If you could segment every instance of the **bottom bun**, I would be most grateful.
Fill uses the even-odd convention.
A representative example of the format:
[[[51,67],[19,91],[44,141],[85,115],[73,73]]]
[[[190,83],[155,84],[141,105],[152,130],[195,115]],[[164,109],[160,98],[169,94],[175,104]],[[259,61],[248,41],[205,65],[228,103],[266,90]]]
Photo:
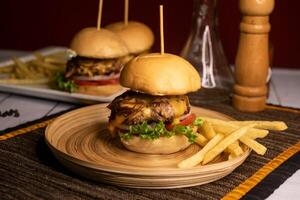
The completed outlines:
[[[121,85],[117,84],[110,84],[112,85],[108,85],[90,86],[91,85],[83,86],[79,86],[77,92],[79,93],[91,95],[102,96],[110,96],[118,92],[123,89],[122,88]]]
[[[140,137],[136,136],[128,140],[121,139],[122,144],[129,150],[140,153],[151,154],[169,154],[174,153],[187,148],[191,144],[186,136],[179,134],[181,135],[175,135],[169,138],[167,137],[160,137],[159,139],[153,140],[141,139]]]

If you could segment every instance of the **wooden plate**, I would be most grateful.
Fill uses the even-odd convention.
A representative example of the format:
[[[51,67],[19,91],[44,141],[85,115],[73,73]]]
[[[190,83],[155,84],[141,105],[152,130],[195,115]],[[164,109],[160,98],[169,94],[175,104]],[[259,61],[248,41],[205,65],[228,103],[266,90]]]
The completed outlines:
[[[248,148],[243,155],[229,161],[222,155],[207,165],[203,166],[199,166],[189,169],[179,169],[175,165],[182,160],[194,154],[200,150],[199,146],[195,144],[184,150],[173,154],[165,155],[149,155],[137,153],[129,151],[123,147],[118,138],[111,138],[106,128],[108,118],[110,111],[106,108],[107,104],[99,104],[78,109],[65,114],[59,117],[47,127],[45,137],[46,142],[57,159],[64,165],[71,170],[85,177],[98,181],[127,187],[140,188],[170,188],[185,187],[203,184],[219,179],[229,174],[245,160],[251,151]],[[197,107],[192,107],[192,112],[199,116],[206,116],[228,120],[232,118],[220,113]]]

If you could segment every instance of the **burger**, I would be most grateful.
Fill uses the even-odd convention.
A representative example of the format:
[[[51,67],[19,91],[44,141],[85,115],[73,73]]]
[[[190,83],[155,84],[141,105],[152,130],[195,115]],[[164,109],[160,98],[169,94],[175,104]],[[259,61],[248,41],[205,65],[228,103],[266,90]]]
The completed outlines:
[[[186,148],[195,141],[196,137],[194,128],[202,122],[191,112],[189,100],[187,93],[197,91],[200,87],[200,76],[192,65],[184,59],[176,55],[152,53],[139,56],[130,61],[123,69],[121,73],[120,80],[121,85],[130,89],[121,95],[115,98],[108,106],[111,111],[109,118],[108,129],[111,135],[119,137],[123,145],[129,150],[141,153],[156,154],[170,154],[182,150]]]
[[[120,39],[118,35],[108,30],[102,28],[99,30],[92,28],[86,28],[77,33],[72,40],[70,47],[76,54],[68,60],[66,70],[63,76],[59,77],[57,80],[57,84],[60,89],[64,90],[92,95],[96,95],[109,96],[121,90],[122,88],[119,83],[120,72],[124,65],[130,60],[128,48],[122,39]]]
[[[128,48],[131,57],[135,57],[136,56],[144,53],[148,53],[154,42],[154,35],[151,29],[146,25],[142,23],[134,21],[129,21],[127,25],[126,26],[124,22],[118,22],[109,25],[105,28],[115,33],[124,41]]]

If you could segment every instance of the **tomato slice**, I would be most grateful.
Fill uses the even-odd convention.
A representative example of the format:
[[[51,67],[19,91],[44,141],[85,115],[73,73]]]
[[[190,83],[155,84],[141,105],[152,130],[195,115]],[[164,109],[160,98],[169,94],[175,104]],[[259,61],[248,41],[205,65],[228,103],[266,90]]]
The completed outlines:
[[[171,123],[167,124],[165,126],[168,131],[171,131],[173,129],[174,125]]]
[[[193,113],[191,114],[187,117],[178,123],[181,125],[186,126],[187,126],[193,123],[196,118],[196,115]]]
[[[193,113],[191,114],[177,124],[173,124],[171,123],[166,125],[166,129],[170,131],[171,130],[173,129],[175,125],[180,125],[187,126],[193,123],[196,118],[196,115]]]
[[[116,84],[119,83],[119,78],[114,78],[116,79],[100,80],[87,81],[85,80],[74,80],[75,84],[80,85],[90,85],[94,86],[99,85]]]

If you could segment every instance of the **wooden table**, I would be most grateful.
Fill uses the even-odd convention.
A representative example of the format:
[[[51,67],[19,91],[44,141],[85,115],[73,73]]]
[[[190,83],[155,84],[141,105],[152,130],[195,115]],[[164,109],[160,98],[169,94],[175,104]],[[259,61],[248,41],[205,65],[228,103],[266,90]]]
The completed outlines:
[[[17,126],[34,120],[70,109],[75,107],[77,105],[74,104],[35,98],[0,92],[0,111],[3,112],[10,109],[18,109],[20,116],[18,117],[0,117],[0,131],[8,128]],[[299,88],[300,84],[300,70],[279,69],[275,68],[272,73],[272,77],[270,85],[270,90],[268,102],[277,105],[300,108],[300,92]],[[276,190],[268,199],[297,199],[300,195],[300,190],[298,189],[300,186],[300,170],[299,170]],[[8,58],[13,55],[23,55],[28,52],[8,51],[0,50],[0,61]]]

